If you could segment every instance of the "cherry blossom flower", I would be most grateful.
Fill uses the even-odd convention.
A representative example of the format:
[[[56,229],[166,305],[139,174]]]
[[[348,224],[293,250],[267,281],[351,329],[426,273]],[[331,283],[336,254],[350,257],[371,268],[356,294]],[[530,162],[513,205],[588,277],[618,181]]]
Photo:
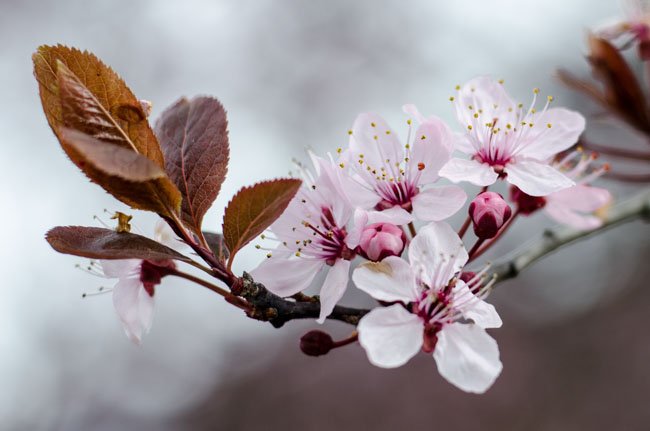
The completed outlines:
[[[547,215],[557,222],[571,226],[577,229],[587,230],[596,228],[602,224],[602,220],[592,214],[610,203],[612,197],[608,190],[602,188],[589,186],[591,182],[599,177],[609,169],[607,164],[597,167],[593,167],[593,162],[598,156],[594,153],[586,155],[580,150],[569,152],[566,156],[552,163],[554,167],[576,182],[576,185],[551,194],[545,197],[531,197],[516,189],[511,191],[511,196],[521,209],[524,214],[529,214],[542,207]]]
[[[483,328],[499,328],[502,322],[494,307],[482,300],[488,293],[494,281],[483,284],[486,269],[476,274],[466,283],[457,277],[469,257],[458,235],[445,222],[433,222],[420,230],[409,246],[408,254],[410,264],[398,257],[388,257],[379,263],[369,262],[361,265],[353,272],[353,280],[356,286],[380,301],[396,303],[390,306],[376,308],[362,318],[358,325],[359,341],[366,352],[371,363],[379,367],[390,368],[401,366],[421,350],[433,354],[440,374],[451,383],[465,391],[479,393],[485,392],[500,374],[502,367],[496,342]]]
[[[410,121],[408,119],[409,130],[406,144],[402,145],[399,139],[382,117],[372,113],[363,113],[357,117],[350,132],[349,148],[341,154],[341,167],[345,168],[354,181],[346,190],[352,201],[362,208],[382,210],[396,208],[412,213],[418,219],[428,221],[440,221],[452,215],[462,207],[466,200],[466,195],[461,188],[453,185],[431,188],[423,188],[434,183],[439,179],[438,170],[450,159],[453,148],[453,134],[442,120],[434,116],[426,118],[412,105],[405,105],[403,109],[420,123],[414,132]]]
[[[124,259],[122,260],[100,260],[97,270],[101,271],[98,275],[108,278],[118,278],[117,282],[112,289],[113,304],[128,338],[136,344],[141,344],[143,335],[149,332],[153,320],[154,296],[155,286],[160,284],[162,277],[166,275],[170,269],[175,269],[175,263],[171,260],[151,261],[136,259]],[[179,242],[171,229],[164,221],[159,220],[155,228],[155,240],[171,247],[178,246]]]
[[[388,222],[399,225],[411,221],[412,217],[408,214],[391,212],[381,215],[374,211],[370,212],[358,210],[355,217],[356,221],[352,231],[348,235],[347,224],[353,217],[355,209],[344,191],[349,185],[349,179],[331,162],[312,156],[317,173],[316,177],[310,172],[303,168],[304,184],[283,214],[273,224],[270,228],[272,235],[264,235],[264,239],[278,242],[277,247],[269,251],[267,258],[250,274],[258,281],[262,283],[272,292],[283,297],[291,296],[308,288],[317,274],[323,269],[327,269],[327,275],[320,291],[321,310],[318,320],[321,324],[331,312],[346,290],[349,278],[350,261],[356,256],[356,248],[359,244],[364,227],[368,223]]]
[[[573,182],[548,163],[549,159],[574,144],[585,127],[585,120],[579,113],[562,108],[549,108],[552,97],[548,97],[547,102],[541,112],[537,112],[535,107],[539,90],[535,89],[532,103],[528,109],[524,109],[522,104],[516,104],[505,91],[501,82],[497,82],[488,77],[478,77],[458,88],[457,96],[451,98],[455,106],[457,119],[466,132],[458,137],[457,148],[462,152],[469,155],[470,159],[453,158],[439,171],[440,175],[454,182],[467,181],[480,186],[489,186],[501,177],[532,196],[542,196],[572,186]]]
[[[624,17],[621,21],[621,19],[612,20],[597,27],[594,31],[597,36],[611,41],[615,41],[624,36],[627,35],[639,43],[639,51],[640,57],[644,60],[650,59],[650,3],[646,0],[625,0],[622,2]]]

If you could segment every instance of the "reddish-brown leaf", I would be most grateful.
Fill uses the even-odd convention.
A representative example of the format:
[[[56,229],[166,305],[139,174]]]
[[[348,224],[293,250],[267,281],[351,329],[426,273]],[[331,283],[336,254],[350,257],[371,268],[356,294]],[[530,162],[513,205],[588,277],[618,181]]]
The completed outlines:
[[[650,132],[650,125],[645,96],[637,79],[618,49],[605,39],[590,35],[589,40],[590,52],[588,58],[592,66],[594,74],[603,84],[605,91],[603,95],[608,105],[633,126],[642,131]]]
[[[235,195],[225,210],[223,225],[223,234],[225,242],[230,252],[229,267],[235,255],[240,249],[270,226],[284,211],[301,186],[301,181],[297,179],[278,179],[255,184],[250,187],[244,187]]]
[[[223,235],[216,233],[204,231],[203,235],[208,245],[214,254],[219,260],[223,262],[229,258],[229,252],[227,247],[224,241]]]
[[[156,124],[155,130],[165,157],[165,168],[168,175],[181,192],[183,199],[181,209],[182,220],[189,228],[199,235],[203,217],[216,198],[226,175],[229,153],[226,112],[218,100],[208,97],[198,97],[191,100],[182,98],[164,112]]]
[[[157,141],[139,101],[120,77],[91,53],[60,45],[55,46],[41,46],[33,56],[34,74],[39,84],[39,90],[44,112],[53,131],[61,139],[59,129],[63,127],[77,129],[98,139],[133,149],[151,160],[160,167],[164,167],[164,159]]]
[[[59,132],[62,146],[71,159],[88,177],[92,181],[98,184],[115,197],[133,208],[152,211],[170,217],[180,210],[181,197],[180,193],[161,168],[149,159],[133,151],[114,144],[103,142],[81,132],[74,130],[63,128]]]
[[[189,258],[162,244],[143,236],[126,232],[119,233],[113,230],[95,227],[71,226],[61,226],[51,229],[46,235],[46,240],[58,252],[94,259],[136,259],[157,260],[172,259],[187,262],[192,262]]]

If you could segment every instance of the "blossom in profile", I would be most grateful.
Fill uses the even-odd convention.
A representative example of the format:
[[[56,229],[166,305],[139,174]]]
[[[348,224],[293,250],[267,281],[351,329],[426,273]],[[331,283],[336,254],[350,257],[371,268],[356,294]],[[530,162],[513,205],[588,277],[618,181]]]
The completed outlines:
[[[359,211],[355,225],[348,235],[348,226],[356,210],[344,192],[349,185],[349,180],[335,164],[327,160],[312,156],[316,174],[303,170],[304,184],[284,212],[271,226],[269,235],[264,235],[264,239],[276,243],[275,247],[268,249],[267,258],[250,273],[255,280],[261,282],[272,292],[283,297],[291,296],[308,288],[317,274],[323,269],[327,269],[327,275],[320,291],[321,310],[318,322],[322,323],[343,295],[347,287],[351,260],[356,256],[356,248],[359,244],[366,223],[391,223],[399,225],[412,220],[409,214],[396,213],[394,217],[392,212],[377,217],[377,212]]]
[[[595,167],[593,163],[597,157],[596,153],[586,154],[581,150],[570,152],[563,157],[553,162],[553,166],[570,178],[577,184],[544,197],[532,197],[515,188],[511,189],[511,199],[517,204],[520,213],[528,215],[540,208],[556,222],[568,225],[577,229],[586,230],[597,228],[602,224],[602,219],[593,214],[608,205],[612,198],[610,192],[603,188],[590,186],[590,183],[605,173],[609,168],[607,164]]]
[[[383,210],[395,208],[412,214],[418,219],[426,221],[438,221],[448,218],[460,209],[466,201],[466,195],[460,187],[453,185],[430,187],[439,180],[438,170],[450,159],[453,148],[453,135],[446,124],[435,116],[425,117],[412,105],[404,105],[405,112],[412,116],[419,125],[414,129],[411,119],[407,121],[409,128],[406,144],[402,144],[399,138],[382,117],[372,113],[362,113],[357,117],[349,134],[349,146],[341,155],[340,167],[347,171],[354,182],[345,190],[351,200],[361,208]]]
[[[650,3],[646,0],[622,0],[622,6],[624,17],[621,19],[614,19],[595,28],[594,31],[595,35],[613,42],[628,37],[624,42],[627,46],[630,41],[636,41],[638,45],[639,56],[644,60],[650,59]]]
[[[453,158],[441,168],[440,175],[454,182],[466,181],[481,186],[489,186],[501,177],[531,196],[544,196],[571,186],[574,182],[548,163],[556,154],[567,149],[575,143],[585,127],[585,120],[579,113],[562,108],[549,108],[552,98],[548,97],[545,105],[539,113],[535,107],[539,90],[535,88],[532,104],[527,108],[514,102],[506,92],[502,83],[487,77],[478,77],[457,88],[457,95],[451,98],[454,104],[457,119],[465,131],[462,135],[458,135],[457,149],[468,155],[469,159]]]
[[[129,339],[137,344],[141,344],[143,335],[149,332],[153,318],[155,286],[159,285],[162,278],[176,268],[174,261],[170,260],[153,261],[137,259],[122,259],[118,260],[100,260],[97,268],[99,275],[108,278],[118,278],[117,282],[112,289],[113,303],[118,316]],[[173,232],[163,220],[159,220],[155,228],[154,240],[155,240],[171,247],[178,246],[179,242]]]
[[[371,363],[379,367],[390,368],[401,366],[420,351],[432,354],[441,375],[451,383],[467,392],[483,393],[489,388],[501,372],[502,366],[496,341],[486,332],[484,328],[498,328],[503,323],[493,306],[483,301],[494,281],[484,282],[485,269],[463,281],[458,276],[469,258],[458,235],[445,222],[433,222],[420,230],[409,246],[408,254],[409,262],[394,256],[388,257],[380,262],[369,262],[361,265],[353,272],[353,280],[357,287],[380,301],[393,304],[388,306],[375,308],[360,320],[358,327],[359,341],[366,352]]]

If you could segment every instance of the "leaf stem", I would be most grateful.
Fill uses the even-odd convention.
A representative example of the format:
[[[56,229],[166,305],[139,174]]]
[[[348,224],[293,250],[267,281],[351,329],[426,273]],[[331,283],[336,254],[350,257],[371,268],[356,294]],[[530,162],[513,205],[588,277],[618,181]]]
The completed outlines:
[[[178,270],[170,270],[168,275],[173,275],[193,282],[209,289],[218,294],[222,296],[230,303],[242,309],[247,311],[251,308],[249,304],[241,298],[218,286],[200,278],[188,273],[183,272]]]

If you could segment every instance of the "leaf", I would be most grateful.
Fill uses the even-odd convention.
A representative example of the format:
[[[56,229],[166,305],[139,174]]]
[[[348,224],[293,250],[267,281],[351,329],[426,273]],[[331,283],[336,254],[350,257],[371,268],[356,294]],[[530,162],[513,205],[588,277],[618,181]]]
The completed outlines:
[[[645,97],[638,80],[617,48],[605,39],[590,35],[589,40],[590,52],[588,58],[592,66],[594,74],[604,85],[604,97],[610,107],[619,113],[630,124],[640,130],[646,132],[650,131],[650,124]]]
[[[149,124],[139,101],[120,77],[91,53],[60,45],[54,46],[43,45],[33,54],[34,74],[39,84],[39,92],[45,114],[54,133],[61,139],[59,128],[64,127],[76,129],[103,141],[133,149],[151,160],[160,167],[164,167],[164,159],[156,138]]]
[[[297,179],[279,179],[258,183],[252,186],[242,188],[233,198],[225,210],[223,225],[223,235],[230,254],[228,266],[232,266],[232,261],[235,255],[240,249],[270,226],[284,211],[303,183]]]
[[[75,226],[58,226],[47,232],[46,239],[55,250],[61,253],[95,259],[128,259],[159,260],[172,259],[191,263],[191,259],[162,244],[143,236],[126,232],[117,232],[106,228]]]
[[[181,192],[183,199],[181,209],[182,221],[198,235],[201,230],[202,219],[216,198],[226,177],[229,151],[226,112],[218,100],[208,97],[198,97],[191,100],[182,98],[164,112],[156,124],[155,130],[164,153],[166,172]]]
[[[204,231],[203,235],[208,245],[214,254],[220,261],[224,261],[229,258],[230,253],[224,241],[223,235],[216,233]]]
[[[109,193],[132,208],[153,211],[159,214],[171,217],[180,210],[181,198],[180,193],[162,169],[149,159],[135,152],[117,145],[100,141],[90,136],[75,130],[63,128],[60,130],[62,146],[71,159],[87,176],[90,180],[100,185]]]

